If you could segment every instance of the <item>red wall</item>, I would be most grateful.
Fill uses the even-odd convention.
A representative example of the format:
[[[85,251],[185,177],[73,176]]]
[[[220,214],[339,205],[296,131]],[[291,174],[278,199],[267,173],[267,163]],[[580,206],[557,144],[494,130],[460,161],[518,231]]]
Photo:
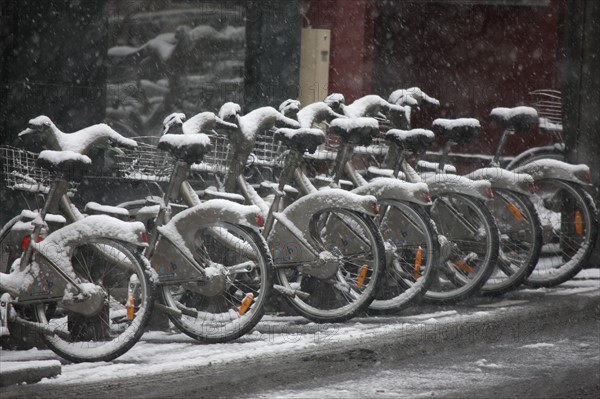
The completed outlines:
[[[332,33],[331,41],[329,93],[335,92],[344,93],[347,103],[372,92],[372,58],[374,46],[374,20],[375,0],[304,0],[305,19],[304,26],[321,29],[330,29]]]
[[[413,126],[426,127],[437,117],[476,117],[484,125],[484,134],[468,147],[455,148],[454,151],[492,154],[501,132],[488,125],[488,114],[493,107],[525,105],[531,101],[528,92],[540,88],[559,88],[557,55],[562,51],[562,29],[564,18],[564,0],[550,0],[550,6],[447,5],[440,2],[379,0],[305,0],[306,27],[332,29],[330,76],[329,91],[344,93],[348,103],[365,94],[376,93],[385,98],[395,89],[417,86],[442,101],[442,107],[434,111],[424,111],[414,115]],[[538,133],[509,138],[506,155],[516,154],[531,146],[549,143],[549,138]]]
[[[413,125],[428,127],[436,117],[475,117],[483,123],[484,133],[469,146],[455,149],[454,151],[492,154],[502,133],[488,124],[490,109],[499,106],[510,107],[527,104],[532,100],[528,94],[532,90],[542,88],[557,88],[557,53],[562,42],[559,38],[563,19],[561,0],[551,0],[550,5],[542,7],[522,6],[498,6],[480,5],[464,6],[433,4],[425,2],[382,2],[376,22],[376,41],[374,87],[378,94],[387,95],[389,88],[419,86],[427,93],[442,100],[442,109],[417,114]],[[516,154],[532,146],[548,143],[550,138],[538,134],[510,137],[504,154]]]

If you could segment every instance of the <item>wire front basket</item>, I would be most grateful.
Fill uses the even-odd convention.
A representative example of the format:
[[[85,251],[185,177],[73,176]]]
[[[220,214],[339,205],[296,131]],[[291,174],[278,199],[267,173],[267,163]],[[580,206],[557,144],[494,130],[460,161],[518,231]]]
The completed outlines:
[[[201,172],[218,174],[223,175],[227,173],[229,162],[229,155],[230,143],[227,136],[216,134],[209,134],[212,150],[205,155],[201,163],[192,165],[191,170],[195,172]]]
[[[10,189],[35,193],[47,193],[53,178],[53,174],[49,171],[40,167],[36,163],[40,154],[9,146],[0,146],[0,162],[2,166],[3,177],[6,185]],[[74,192],[79,184],[77,182],[70,182],[69,191]]]
[[[283,167],[285,161],[285,157],[287,149],[280,141],[274,139],[273,132],[265,132],[266,134],[257,135],[251,156],[250,162],[254,165],[269,167]]]
[[[173,170],[175,162],[174,158],[168,153],[157,148],[157,144],[159,137],[150,137],[137,137],[135,139],[138,144],[136,148],[132,149],[121,149],[121,154],[115,156],[115,165],[119,172],[121,178],[130,180],[151,181],[168,181]]]

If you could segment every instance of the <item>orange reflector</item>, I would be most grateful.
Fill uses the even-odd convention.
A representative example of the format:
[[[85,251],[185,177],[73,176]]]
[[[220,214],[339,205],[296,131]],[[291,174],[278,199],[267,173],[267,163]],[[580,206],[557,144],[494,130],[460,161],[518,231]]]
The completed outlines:
[[[524,219],[524,217],[517,207],[512,203],[508,203],[508,209],[515,218],[516,219],[519,221],[523,221]]]
[[[130,322],[131,321],[134,319],[135,309],[134,299],[133,295],[130,295],[127,302],[126,306],[127,314],[127,318]]]
[[[367,265],[363,265],[360,270],[358,276],[356,284],[357,288],[361,289],[367,276],[368,270],[368,269]]]
[[[412,277],[416,280],[421,277],[421,271],[423,252],[423,250],[420,246],[417,251],[415,256],[414,271]]]
[[[494,197],[493,191],[491,187],[488,187],[486,190],[486,191],[488,198],[493,199]]]
[[[254,299],[254,295],[252,293],[248,293],[244,298],[242,301],[240,306],[238,310],[238,315],[242,316],[247,312],[251,305]]]
[[[142,231],[141,234],[141,238],[142,242],[147,243],[148,243],[148,237],[145,231]]]
[[[472,273],[473,271],[472,267],[470,267],[467,263],[460,261],[455,261],[454,264],[455,267],[467,273]]]
[[[583,233],[583,224],[582,215],[580,211],[576,211],[574,216],[575,220],[575,230],[578,235],[582,235]]]

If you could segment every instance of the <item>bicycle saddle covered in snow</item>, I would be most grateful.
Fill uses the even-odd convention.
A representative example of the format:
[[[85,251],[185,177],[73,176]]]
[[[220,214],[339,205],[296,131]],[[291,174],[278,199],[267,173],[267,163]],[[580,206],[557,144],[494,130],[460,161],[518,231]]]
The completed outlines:
[[[421,129],[402,130],[392,129],[385,133],[384,137],[386,140],[395,144],[403,150],[416,154],[423,154],[427,149],[435,140],[435,136],[433,132],[429,130]]]
[[[211,150],[210,138],[204,134],[165,134],[159,139],[158,148],[162,150],[167,151],[173,155],[177,159],[182,160],[188,163],[197,163],[201,161],[206,153]]]
[[[506,130],[512,130],[518,133],[527,133],[539,124],[537,111],[534,108],[521,106],[520,107],[510,108],[495,108],[491,111],[490,116],[492,121],[498,123]]]
[[[60,172],[66,175],[68,180],[75,181],[80,180],[84,172],[91,164],[90,158],[77,152],[69,151],[61,151],[45,150],[40,153],[36,162],[38,166],[52,172]]]
[[[319,129],[314,129],[304,128],[296,129],[282,128],[275,131],[274,135],[274,139],[280,141],[290,149],[303,153],[307,151],[312,154],[316,151],[317,147],[325,142],[325,134]]]
[[[363,117],[358,118],[338,118],[333,120],[330,125],[330,132],[339,136],[343,142],[361,146],[366,146],[371,144],[372,138],[377,136],[379,133],[379,126],[377,120],[373,118]]]
[[[446,140],[450,140],[458,144],[468,144],[472,139],[476,135],[481,131],[481,127],[480,122],[476,119],[470,118],[448,119],[440,119],[433,120],[432,127],[433,132],[442,136]]]

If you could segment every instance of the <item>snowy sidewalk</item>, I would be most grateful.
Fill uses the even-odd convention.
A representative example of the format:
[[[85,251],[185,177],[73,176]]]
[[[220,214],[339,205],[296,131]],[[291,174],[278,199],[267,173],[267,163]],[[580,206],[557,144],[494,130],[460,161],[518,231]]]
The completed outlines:
[[[12,351],[0,350],[0,375],[4,379],[3,370],[13,362],[37,362],[47,360],[59,360],[62,364],[62,374],[34,385],[40,389],[59,392],[72,384],[91,384],[144,376],[147,381],[166,372],[187,371],[217,365],[224,367],[249,360],[256,361],[262,358],[271,363],[283,358],[292,358],[359,348],[365,343],[400,342],[407,355],[446,348],[453,345],[464,345],[470,342],[496,342],[502,340],[518,340],[550,323],[559,326],[578,317],[594,317],[600,304],[600,269],[583,270],[576,278],[556,288],[548,289],[524,289],[496,298],[476,298],[452,307],[421,306],[402,316],[370,317],[358,318],[343,324],[315,324],[298,317],[266,316],[256,330],[232,343],[207,345],[201,344],[178,332],[147,332],[138,344],[117,360],[107,363],[69,364],[49,350]],[[21,386],[0,389],[27,396],[27,389]]]

